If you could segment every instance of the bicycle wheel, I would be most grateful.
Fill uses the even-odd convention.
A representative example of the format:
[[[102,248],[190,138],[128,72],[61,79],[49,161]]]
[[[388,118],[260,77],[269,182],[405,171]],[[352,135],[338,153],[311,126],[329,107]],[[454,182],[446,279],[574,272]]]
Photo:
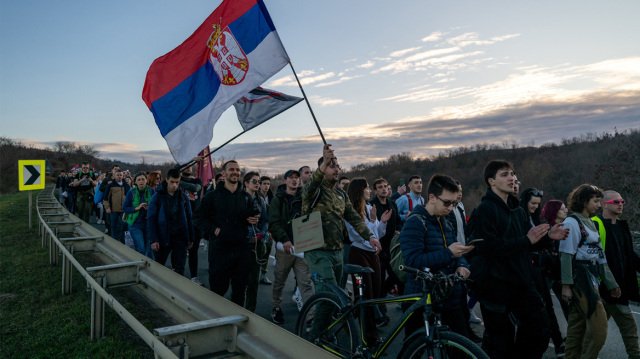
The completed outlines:
[[[305,302],[299,314],[296,325],[296,334],[304,339],[312,342],[340,357],[347,358],[351,357],[356,351],[358,345],[359,331],[355,321],[351,315],[346,316],[338,321],[343,312],[338,295],[328,292],[322,292],[314,295]]]
[[[489,359],[488,355],[479,347],[470,340],[463,336],[452,332],[439,332],[439,339],[430,344],[427,341],[426,337],[422,336],[415,337],[411,342],[407,344],[402,359],[410,359],[427,358],[431,356],[435,359]],[[428,345],[431,345],[432,354],[427,352]]]

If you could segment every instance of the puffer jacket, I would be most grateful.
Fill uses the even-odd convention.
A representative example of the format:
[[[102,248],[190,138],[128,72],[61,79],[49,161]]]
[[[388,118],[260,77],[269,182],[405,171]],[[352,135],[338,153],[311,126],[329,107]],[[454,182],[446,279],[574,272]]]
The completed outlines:
[[[404,225],[400,234],[400,243],[404,261],[407,266],[420,269],[427,267],[434,273],[441,272],[448,274],[454,273],[458,267],[469,267],[465,257],[456,258],[447,247],[453,243],[457,242],[453,228],[446,218],[433,216],[421,205],[417,205],[412,212],[412,216],[409,216]],[[455,309],[461,307],[462,286],[457,285],[446,301],[442,303],[444,309]],[[410,272],[407,277],[407,282],[404,294],[422,293],[422,283]],[[424,217],[424,225],[421,218],[418,214]]]

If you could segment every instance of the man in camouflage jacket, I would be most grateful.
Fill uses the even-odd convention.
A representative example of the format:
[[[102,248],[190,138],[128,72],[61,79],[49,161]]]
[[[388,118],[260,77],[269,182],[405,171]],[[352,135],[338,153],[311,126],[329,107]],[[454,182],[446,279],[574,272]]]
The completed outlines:
[[[312,212],[321,212],[323,234],[325,243],[323,247],[305,252],[305,257],[312,276],[316,274],[332,284],[337,285],[343,274],[343,256],[342,251],[343,229],[346,221],[352,225],[362,237],[368,239],[372,247],[376,249],[376,254],[380,252],[381,246],[378,240],[370,231],[361,216],[354,209],[345,192],[336,187],[340,168],[329,144],[323,146],[323,155],[318,162],[318,168],[303,188],[302,195],[303,206],[302,210],[303,214],[308,212],[309,208],[312,207]],[[332,310],[331,308],[318,308],[310,335],[312,339],[318,338],[322,331],[329,325],[330,315],[322,309]],[[316,293],[330,290],[323,282],[315,283]]]

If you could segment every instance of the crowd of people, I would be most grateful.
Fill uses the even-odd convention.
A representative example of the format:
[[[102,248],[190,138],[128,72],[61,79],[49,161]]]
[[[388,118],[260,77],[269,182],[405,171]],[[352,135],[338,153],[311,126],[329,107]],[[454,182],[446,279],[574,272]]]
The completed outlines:
[[[523,188],[510,161],[492,160],[486,165],[483,179],[488,188],[479,206],[468,216],[462,203],[462,184],[444,173],[431,176],[423,196],[423,178],[413,174],[394,191],[385,178],[374,179],[372,188],[366,179],[340,176],[340,166],[330,145],[326,145],[314,171],[309,165],[286,171],[283,183],[272,192],[270,178],[253,171],[243,175],[237,160],[225,161],[220,172],[206,184],[193,176],[193,167],[175,166],[163,176],[159,171],[131,174],[115,166],[106,174],[95,174],[87,163],[68,174],[62,171],[56,184],[61,203],[87,223],[95,210],[98,225],[104,223],[110,236],[124,243],[126,232],[135,250],[164,265],[171,254],[171,268],[183,276],[188,257],[191,280],[203,286],[198,277],[198,255],[201,239],[208,243],[209,289],[233,302],[255,312],[259,284],[272,285],[272,320],[278,324],[286,323],[282,308],[284,283],[293,269],[297,289],[294,298],[299,308],[316,292],[328,291],[327,282],[349,290],[343,268],[346,263],[372,268],[373,273],[363,275],[366,299],[422,292],[422,285],[411,272],[404,282],[391,266],[391,241],[398,237],[405,265],[470,278],[469,285],[457,284],[448,297],[436,305],[444,325],[478,343],[491,358],[541,358],[552,341],[557,358],[596,358],[607,339],[608,319],[612,317],[619,328],[629,358],[640,359],[640,350],[636,324],[629,301],[640,301],[636,275],[640,270],[640,258],[634,250],[628,223],[620,218],[626,203],[620,193],[587,184],[578,185],[568,196],[566,203],[558,199],[545,200],[543,191],[533,187]],[[296,252],[292,220],[313,212],[321,212],[324,245],[303,254]],[[377,329],[389,324],[386,306],[365,311],[364,342],[373,349],[381,340]],[[316,340],[332,318],[320,306],[314,315],[309,337]],[[407,335],[424,326],[416,315],[405,326]],[[483,337],[478,337],[469,324],[485,322]],[[559,318],[555,315],[552,293],[558,298],[564,315]],[[268,260],[275,257],[273,283],[268,276]],[[567,321],[567,333],[562,333],[558,320]],[[312,274],[324,278],[324,282],[312,281]],[[477,315],[478,302],[482,319]]]

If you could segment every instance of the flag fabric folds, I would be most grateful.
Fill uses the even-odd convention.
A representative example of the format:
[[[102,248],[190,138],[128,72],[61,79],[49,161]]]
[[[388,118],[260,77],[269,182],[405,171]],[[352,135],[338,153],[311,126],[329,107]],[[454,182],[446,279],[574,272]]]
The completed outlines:
[[[225,0],[190,37],[175,49],[154,61],[150,67],[145,82],[142,97],[154,116],[155,121],[175,160],[179,163],[186,163],[211,142],[215,124],[223,112],[240,98],[270,78],[288,63],[289,59],[262,0]]]
[[[271,90],[258,87],[239,99],[234,105],[240,123],[245,132],[281,113],[303,100],[303,98],[295,97]]]
[[[208,145],[207,147],[198,154],[198,156],[203,156],[205,157],[202,161],[198,162],[197,167],[196,177],[202,180],[202,184],[201,197],[204,193],[204,191],[209,182],[209,180],[214,178],[215,175],[211,159],[210,155],[209,157],[210,149]]]

